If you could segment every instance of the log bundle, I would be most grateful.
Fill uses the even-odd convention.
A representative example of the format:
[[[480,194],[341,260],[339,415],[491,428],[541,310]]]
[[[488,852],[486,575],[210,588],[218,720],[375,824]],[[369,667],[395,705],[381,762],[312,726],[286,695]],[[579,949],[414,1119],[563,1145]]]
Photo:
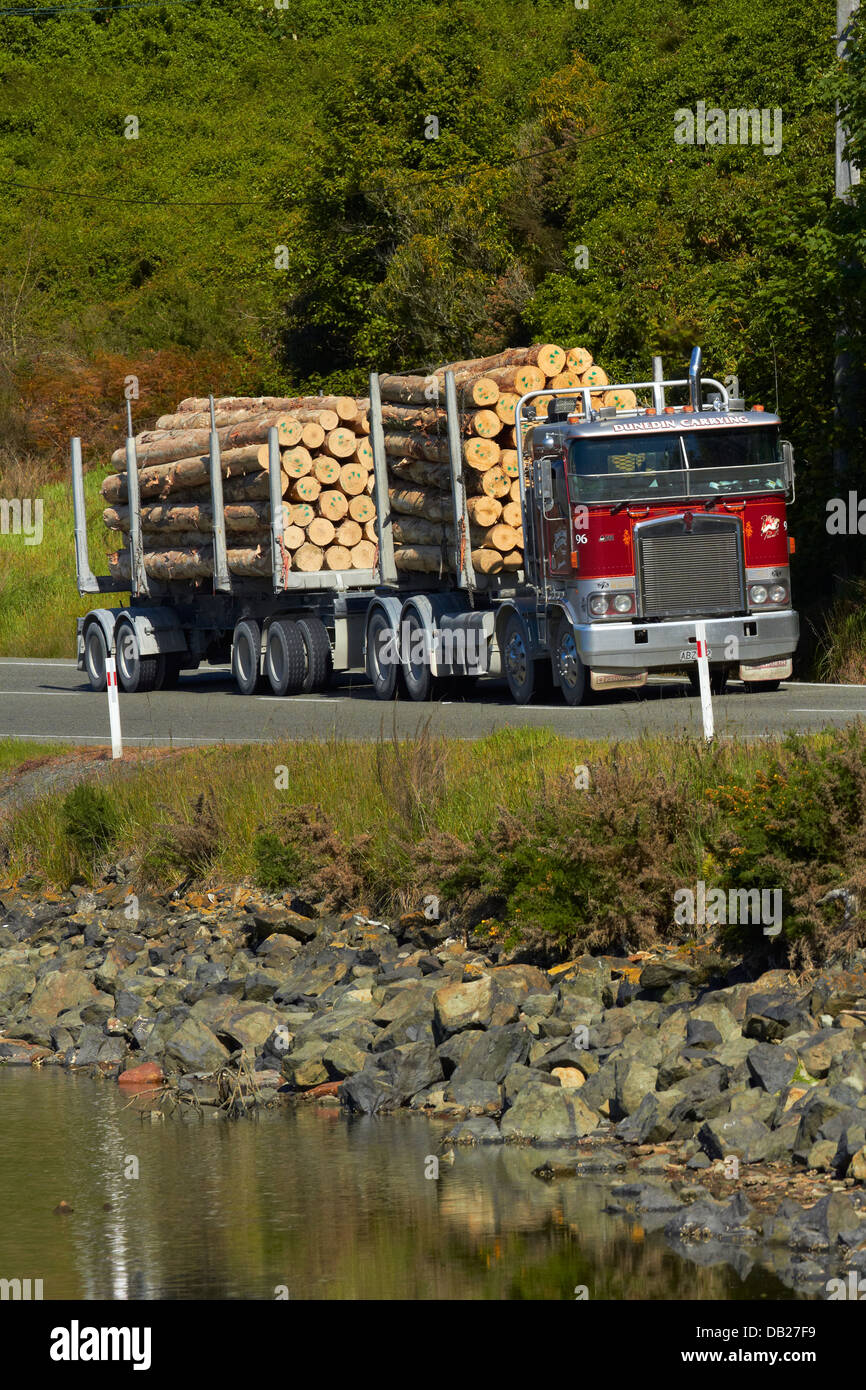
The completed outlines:
[[[209,398],[188,398],[136,438],[145,572],[155,580],[203,580],[214,573],[213,518],[210,491],[209,441],[212,422],[220,446],[228,569],[236,576],[267,577],[272,573],[268,434],[276,427],[280,448],[281,548],[284,571],[373,570],[379,564],[368,399],[345,396],[305,397],[223,397],[215,400],[212,421]],[[380,376],[389,501],[397,571],[445,574],[454,570],[455,548],[471,555],[477,574],[495,574],[523,568],[523,535],[514,412],[521,394],[550,387],[590,387],[594,404],[628,405],[623,392],[604,392],[609,380],[586,349],[537,344],[488,357],[445,364],[424,375]],[[125,447],[112,454],[113,472],[103,480],[104,524],[122,535],[123,548],[108,562],[117,578],[129,577],[128,531],[130,526]],[[458,393],[463,470],[469,521],[467,535],[454,531],[444,390],[446,370],[453,373]],[[536,414],[547,414],[542,400]]]
[[[454,568],[455,544],[470,554],[477,574],[494,574],[523,569],[523,534],[515,418],[517,402],[524,393],[555,387],[590,387],[594,405],[627,403],[620,399],[608,401],[603,390],[609,379],[584,347],[566,349],[554,344],[538,344],[525,348],[513,348],[490,357],[443,364],[426,375],[381,376],[380,383],[397,570],[443,574]],[[455,534],[450,491],[444,385],[446,371],[454,375],[460,411],[463,473],[467,493],[468,535]],[[547,416],[547,397],[536,402],[537,417]]]
[[[375,570],[378,559],[367,399],[316,396],[292,398],[227,397],[214,401],[214,423],[220,448],[228,570],[237,577],[270,577],[272,570],[268,433],[276,427],[280,449],[280,491],[284,504],[279,529],[283,569],[302,572]],[[161,581],[206,579],[214,573],[213,530],[209,451],[211,418],[208,398],[190,398],[136,438],[145,573]],[[104,522],[109,529],[123,533],[123,549],[108,560],[115,577],[129,578],[128,532],[130,527],[125,446],[112,455],[113,472],[103,480]]]

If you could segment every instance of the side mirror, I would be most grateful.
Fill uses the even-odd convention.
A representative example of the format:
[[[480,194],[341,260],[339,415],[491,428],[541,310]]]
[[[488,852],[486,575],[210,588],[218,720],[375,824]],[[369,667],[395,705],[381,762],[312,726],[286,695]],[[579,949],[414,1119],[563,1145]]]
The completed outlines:
[[[788,490],[792,503],[795,497],[795,479],[794,452],[792,444],[787,440],[780,441],[782,453],[782,458],[785,465],[787,477]]]
[[[549,459],[541,459],[538,466],[539,478],[540,503],[542,511],[546,513],[553,501],[553,485],[551,463]]]

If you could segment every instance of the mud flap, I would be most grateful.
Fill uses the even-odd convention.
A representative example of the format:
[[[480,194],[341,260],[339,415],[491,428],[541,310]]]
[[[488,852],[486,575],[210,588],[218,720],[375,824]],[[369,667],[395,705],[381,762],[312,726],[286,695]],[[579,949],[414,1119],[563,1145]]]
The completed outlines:
[[[590,669],[590,687],[593,692],[613,687],[631,689],[638,689],[646,685],[648,677],[648,671],[607,671]]]
[[[792,658],[788,657],[760,664],[739,664],[739,679],[744,682],[760,682],[780,680],[785,680],[791,678],[793,666]]]

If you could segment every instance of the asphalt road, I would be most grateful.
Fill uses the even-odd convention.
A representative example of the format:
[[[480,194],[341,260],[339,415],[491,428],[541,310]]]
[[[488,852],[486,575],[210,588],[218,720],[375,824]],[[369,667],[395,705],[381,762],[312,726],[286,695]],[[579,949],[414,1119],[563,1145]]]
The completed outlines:
[[[431,733],[461,737],[478,737],[508,726],[550,727],[561,734],[589,738],[631,738],[644,733],[701,734],[700,701],[689,693],[685,681],[656,679],[640,692],[607,692],[589,707],[574,709],[552,704],[514,706],[502,681],[482,680],[466,699],[428,704],[379,702],[363,677],[344,677],[332,692],[281,699],[268,695],[244,697],[237,693],[227,670],[207,670],[184,677],[176,691],[120,696],[123,741],[132,745],[181,745],[337,737],[363,739],[415,733],[429,718]],[[110,744],[107,697],[93,692],[72,661],[0,660],[0,736],[95,745]],[[733,683],[728,694],[713,701],[717,736],[756,737],[842,726],[866,714],[866,687],[788,683],[774,694],[748,694],[742,685]]]

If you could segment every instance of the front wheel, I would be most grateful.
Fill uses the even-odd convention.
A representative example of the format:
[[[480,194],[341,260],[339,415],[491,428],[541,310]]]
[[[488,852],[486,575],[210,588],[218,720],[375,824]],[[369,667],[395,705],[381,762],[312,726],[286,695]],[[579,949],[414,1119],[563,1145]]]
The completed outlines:
[[[587,702],[589,692],[587,676],[587,669],[581,659],[573,629],[568,622],[561,624],[557,631],[554,645],[553,662],[565,703],[575,708]]]
[[[536,685],[536,661],[531,658],[528,638],[525,625],[520,617],[513,612],[507,622],[503,639],[502,654],[503,669],[512,698],[519,705],[527,704],[534,696]]]

